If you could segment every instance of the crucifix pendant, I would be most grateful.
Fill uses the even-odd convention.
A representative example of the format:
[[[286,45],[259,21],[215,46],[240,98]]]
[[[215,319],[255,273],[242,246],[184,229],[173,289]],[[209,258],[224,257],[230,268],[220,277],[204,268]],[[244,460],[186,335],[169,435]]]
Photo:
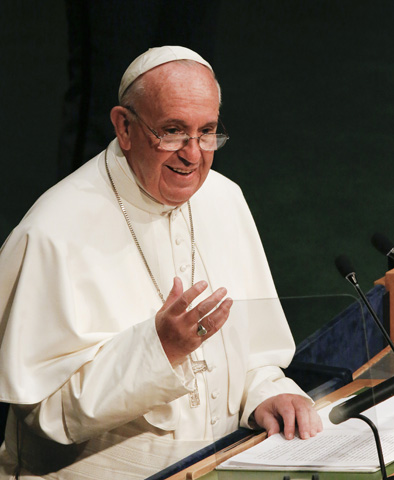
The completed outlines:
[[[195,408],[199,406],[200,406],[200,397],[199,393],[198,388],[197,378],[195,377],[194,382],[194,389],[193,391],[189,393],[189,398],[190,408]],[[192,368],[194,375],[198,374],[196,373],[201,373],[207,370],[207,365],[205,360],[199,360],[195,361],[190,357],[191,362],[192,364]]]
[[[189,393],[189,398],[190,408],[195,408],[199,406],[200,404],[200,398],[198,388],[197,379],[195,379],[194,382],[194,389],[193,391]]]

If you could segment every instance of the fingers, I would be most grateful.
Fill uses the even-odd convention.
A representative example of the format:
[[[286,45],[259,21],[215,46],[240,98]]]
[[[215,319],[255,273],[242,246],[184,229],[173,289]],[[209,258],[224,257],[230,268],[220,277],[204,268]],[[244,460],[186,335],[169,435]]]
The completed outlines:
[[[281,426],[278,420],[272,415],[267,415],[265,421],[265,428],[267,431],[268,437],[275,434],[280,432],[281,428]]]
[[[178,277],[174,277],[173,284],[172,288],[163,306],[159,311],[162,311],[168,308],[182,295],[183,291],[183,285],[181,279]]]
[[[224,298],[228,291],[224,288],[220,288],[217,290],[206,299],[201,302],[192,309],[189,316],[190,318],[190,322],[195,323],[199,321],[215,308]]]
[[[233,301],[231,298],[227,298],[210,314],[206,317],[200,322],[207,330],[207,334],[202,338],[205,340],[215,334],[224,324],[228,318]]]
[[[291,440],[295,435],[297,427],[301,439],[307,439],[314,436],[322,430],[322,423],[320,417],[311,404],[309,400],[299,395],[289,394],[281,394],[270,398],[260,404],[255,411],[255,419],[258,424],[267,430],[269,436],[280,431],[280,427],[282,424],[285,438]]]
[[[312,407],[311,424],[311,435],[312,437],[316,435],[318,433],[322,432],[323,428],[323,424],[320,416],[317,411],[313,408]]]
[[[302,397],[296,396],[293,401],[294,410],[295,414],[295,418],[298,429],[299,435],[301,439],[307,439],[315,436],[323,429],[321,420],[319,415],[313,407],[308,401]]]
[[[282,424],[282,419],[278,411],[278,405],[280,408],[279,402],[282,400],[278,396],[269,398],[263,402],[255,409],[254,414],[254,418],[256,423],[267,431],[268,436],[275,434],[280,432]]]
[[[163,348],[170,362],[175,365],[200,346],[203,341],[210,337],[221,328],[227,319],[233,302],[230,298],[223,300],[228,291],[224,288],[220,288],[208,297],[199,303],[189,312],[188,308],[191,304],[208,286],[206,281],[200,281],[183,293],[182,281],[176,277],[172,288],[164,305],[158,312],[155,318],[156,329]],[[199,335],[198,329],[200,318],[204,318],[202,325],[207,331]]]
[[[304,440],[314,437],[319,432],[322,430],[321,419],[309,401],[304,397],[297,395],[291,395],[291,402],[285,406],[281,413],[284,425],[284,434],[287,439],[293,439],[296,433],[296,428],[298,428],[299,437]]]
[[[284,432],[285,438],[289,440],[293,439],[295,435],[296,425],[296,419],[295,410],[292,405],[291,402],[288,406],[287,404],[286,407],[282,409],[281,414],[283,422],[284,428]],[[306,434],[306,430],[305,429],[304,434]]]
[[[196,283],[196,284],[179,296],[177,298],[173,297],[175,301],[170,302],[169,306],[169,310],[171,314],[176,316],[184,313],[192,302],[206,289],[208,285],[206,281],[200,281]],[[172,289],[167,300],[170,296],[173,290]]]
[[[232,304],[232,300],[228,299],[220,305],[227,293],[226,288],[220,288],[207,298],[195,306],[187,315],[184,320],[186,325],[190,327],[197,326],[197,323],[210,312],[214,310],[204,321],[203,324],[207,330],[212,330],[212,334],[220,328],[224,323],[228,316],[229,310]],[[174,285],[165,304],[162,309],[167,308],[171,315],[178,316],[186,312],[188,308],[192,303],[207,287],[207,282],[201,281],[196,284],[185,292],[180,294],[181,290],[176,288],[176,280],[181,283],[180,279],[176,277],[174,280]],[[213,309],[218,306],[216,310]]]

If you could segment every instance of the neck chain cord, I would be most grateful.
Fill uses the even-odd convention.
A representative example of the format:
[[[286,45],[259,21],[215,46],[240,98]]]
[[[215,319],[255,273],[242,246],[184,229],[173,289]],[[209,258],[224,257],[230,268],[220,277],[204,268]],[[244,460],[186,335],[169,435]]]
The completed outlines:
[[[108,148],[105,152],[105,165],[108,177],[120,208],[123,214],[134,241],[152,281],[163,304],[165,303],[165,299],[151,270],[139,242],[133,228],[129,217],[122,200],[119,194],[109,169],[107,155]],[[191,247],[192,266],[191,277],[191,286],[194,286],[195,268],[195,244],[194,229],[190,201],[187,202],[188,207],[190,227]],[[200,401],[197,380],[195,376],[194,385],[194,390],[189,393],[189,399],[190,407],[193,408],[200,406]],[[205,360],[193,360],[190,354],[189,358],[192,364],[192,367],[194,374],[203,372],[207,370],[207,365]],[[188,308],[191,309],[191,303]]]
[[[123,214],[129,229],[132,236],[146,268],[154,285],[161,300],[164,305],[165,299],[151,270],[141,247],[133,228],[129,217],[122,200],[118,192],[111,174],[109,169],[107,155],[107,149],[105,155],[105,164],[107,173],[112,187],[121,210]],[[187,202],[188,209],[190,228],[192,269],[191,267],[191,286],[195,285],[194,284],[195,274],[195,245],[194,228],[191,209],[190,201]]]

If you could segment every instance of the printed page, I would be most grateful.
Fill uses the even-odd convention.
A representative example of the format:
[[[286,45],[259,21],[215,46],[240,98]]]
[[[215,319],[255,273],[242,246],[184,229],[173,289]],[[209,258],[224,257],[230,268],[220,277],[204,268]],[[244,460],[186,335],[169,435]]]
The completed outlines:
[[[297,437],[292,440],[286,440],[282,434],[273,435],[259,444],[221,464],[217,469],[287,470],[316,470],[339,471],[374,471],[379,469],[379,463],[376,446],[373,434],[369,426],[361,420],[351,419],[339,425],[333,425],[327,417],[334,406],[348,399],[343,399],[319,411],[324,425],[323,432],[308,440],[302,440]],[[363,413],[378,426],[385,461],[386,465],[394,461],[394,400],[390,399]]]

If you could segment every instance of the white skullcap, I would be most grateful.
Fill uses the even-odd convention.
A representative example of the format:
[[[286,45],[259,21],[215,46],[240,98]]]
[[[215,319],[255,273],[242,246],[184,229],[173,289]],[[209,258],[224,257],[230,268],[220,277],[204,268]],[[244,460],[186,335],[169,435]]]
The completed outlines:
[[[159,47],[151,48],[146,52],[137,57],[129,66],[124,73],[120,85],[118,95],[120,101],[127,88],[141,75],[159,65],[173,61],[180,60],[193,60],[206,66],[213,72],[211,65],[195,52],[187,48],[179,46],[163,46]]]

